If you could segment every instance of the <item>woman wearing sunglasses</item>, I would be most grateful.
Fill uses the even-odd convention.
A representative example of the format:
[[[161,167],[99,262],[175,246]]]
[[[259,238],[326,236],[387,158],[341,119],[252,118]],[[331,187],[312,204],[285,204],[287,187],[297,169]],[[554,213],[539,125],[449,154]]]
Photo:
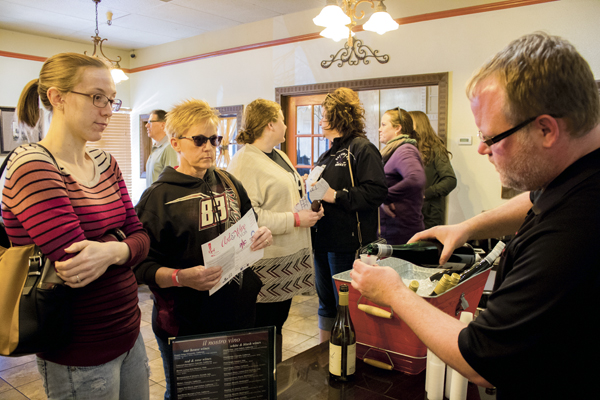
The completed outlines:
[[[243,120],[243,129],[237,134],[237,143],[245,145],[235,154],[227,170],[242,182],[247,190],[258,216],[258,222],[268,227],[274,235],[274,244],[265,251],[265,256],[252,267],[262,279],[264,285],[258,297],[256,327],[275,326],[277,337],[277,362],[282,361],[282,327],[288,316],[293,296],[314,289],[313,268],[310,239],[310,228],[323,216],[323,208],[318,213],[311,210],[293,211],[294,207],[306,192],[303,181],[285,153],[274,148],[285,141],[286,127],[280,105],[270,100],[257,99],[246,107]]]
[[[165,129],[179,158],[179,168],[166,167],[161,175],[143,194],[135,209],[149,234],[151,241],[149,257],[134,268],[138,281],[148,284],[155,297],[152,326],[162,355],[167,387],[164,399],[170,399],[170,380],[173,373],[170,361],[172,354],[167,341],[169,337],[228,331],[254,327],[256,299],[262,283],[250,267],[209,297],[208,291],[220,281],[222,268],[218,267],[205,269],[201,246],[221,234],[248,212],[253,212],[252,205],[242,184],[230,175],[214,167],[216,151],[222,140],[217,134],[218,116],[206,102],[193,99],[182,102],[167,114]],[[252,237],[251,250],[263,249],[272,243],[271,231],[262,226]]]
[[[395,108],[386,111],[382,117],[379,131],[380,135],[380,142],[386,145],[381,151],[388,188],[388,194],[380,210],[380,236],[386,239],[389,244],[404,244],[415,234],[424,229],[422,210],[423,194],[426,182],[426,177],[417,145],[416,136],[413,126],[413,120],[408,112],[400,108]]]
[[[52,119],[46,136],[38,143],[20,146],[10,155],[3,192],[2,214],[8,235],[14,247],[36,243],[48,258],[53,261],[58,274],[72,290],[72,336],[64,347],[36,355],[46,394],[49,399],[103,399],[130,398],[147,399],[149,395],[149,368],[143,339],[140,334],[141,313],[138,307],[137,284],[131,267],[146,257],[149,247],[149,239],[135,213],[117,162],[110,154],[98,149],[86,149],[87,141],[99,141],[114,112],[119,110],[122,101],[115,99],[116,89],[108,67],[100,59],[74,53],[63,53],[51,57],[43,64],[39,77],[25,86],[18,104],[18,115],[21,122],[32,127],[37,125],[40,116],[39,102],[52,113]]]

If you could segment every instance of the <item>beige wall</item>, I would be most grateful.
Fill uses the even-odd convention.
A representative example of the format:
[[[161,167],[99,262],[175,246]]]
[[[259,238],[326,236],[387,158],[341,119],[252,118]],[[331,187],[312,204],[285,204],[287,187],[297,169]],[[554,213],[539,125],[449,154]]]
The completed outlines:
[[[405,25],[383,36],[368,32],[360,32],[356,35],[370,46],[391,57],[389,64],[381,65],[373,61],[368,65],[321,68],[320,62],[341,47],[340,43],[320,39],[217,57],[131,74],[128,84],[118,87],[119,95],[133,111],[133,161],[138,159],[137,115],[155,108],[168,109],[181,100],[192,97],[204,99],[214,106],[246,104],[258,97],[273,99],[275,87],[368,78],[442,72],[450,72],[448,143],[454,157],[452,161],[459,181],[457,189],[451,193],[449,204],[449,223],[458,222],[501,204],[499,179],[492,165],[476,152],[476,129],[464,91],[465,84],[473,72],[490,56],[521,35],[539,30],[565,37],[572,42],[589,62],[596,77],[600,77],[600,51],[597,43],[600,33],[597,17],[600,13],[600,0],[563,0],[555,2]],[[314,32],[318,30],[312,23],[313,11],[282,17],[137,51],[138,56],[129,67],[135,67],[241,45]],[[15,105],[19,90],[39,69],[39,63],[4,58],[0,57],[0,105]],[[138,199],[145,184],[139,178],[138,163],[134,161],[134,199]],[[458,138],[471,135],[474,145],[458,147]],[[0,50],[33,54],[29,51],[5,49],[4,36],[0,36]],[[63,48],[55,44],[56,51],[75,50],[68,42],[56,41],[64,44]],[[20,47],[26,48],[30,45],[23,41]],[[5,88],[9,88],[11,94],[5,94]]]

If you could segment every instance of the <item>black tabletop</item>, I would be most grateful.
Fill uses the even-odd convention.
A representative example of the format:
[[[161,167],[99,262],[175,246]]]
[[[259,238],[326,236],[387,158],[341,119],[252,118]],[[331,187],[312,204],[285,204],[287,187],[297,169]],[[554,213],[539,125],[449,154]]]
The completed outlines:
[[[364,400],[385,400],[392,399],[421,400],[426,399],[425,390],[425,371],[416,375],[410,375],[397,371],[388,371],[371,366],[357,359],[355,379],[350,382],[341,383],[329,379],[328,366],[329,357],[328,350],[328,341],[323,343],[282,362],[277,367],[277,382],[278,400],[317,400],[321,399],[332,400],[342,399],[347,400],[357,399]],[[477,386],[469,382],[468,400],[480,400]]]

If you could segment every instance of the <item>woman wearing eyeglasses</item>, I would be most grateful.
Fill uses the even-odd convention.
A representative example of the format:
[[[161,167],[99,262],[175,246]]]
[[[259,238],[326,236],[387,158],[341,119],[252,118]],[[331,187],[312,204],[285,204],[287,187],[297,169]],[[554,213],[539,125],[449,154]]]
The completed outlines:
[[[205,268],[201,245],[217,237],[248,212],[253,212],[251,201],[241,183],[229,174],[214,167],[217,146],[221,143],[222,137],[217,135],[218,115],[205,101],[191,99],[176,105],[167,115],[165,129],[179,158],[179,168],[166,167],[161,175],[143,194],[135,209],[148,232],[151,240],[149,257],[134,268],[138,281],[148,284],[155,297],[152,326],[162,355],[167,387],[164,399],[170,399],[170,378],[173,374],[171,360],[172,354],[167,341],[169,337],[228,331],[254,327],[256,299],[262,283],[255,273],[249,268],[210,296],[208,291],[221,280],[221,267]],[[271,231],[261,226],[252,238],[251,250],[263,249],[272,244]]]
[[[52,351],[37,354],[37,363],[48,399],[84,399],[149,398],[149,370],[144,343],[140,333],[141,314],[138,307],[137,284],[131,268],[147,256],[150,241],[135,213],[119,168],[115,159],[105,151],[86,148],[86,142],[100,140],[113,112],[119,110],[122,101],[115,99],[116,91],[108,66],[97,58],[74,53],[63,53],[51,57],[43,64],[39,77],[26,85],[17,106],[19,121],[32,127],[39,123],[39,101],[53,114],[47,135],[39,143],[22,145],[10,155],[3,192],[2,215],[8,236],[15,247],[36,243],[48,258],[53,261],[58,274],[72,290],[72,335],[65,346]],[[58,342],[64,338],[53,338]]]
[[[389,244],[404,244],[415,234],[424,229],[422,212],[423,198],[423,193],[426,181],[425,174],[415,138],[412,119],[408,112],[400,108],[395,108],[385,112],[381,119],[380,134],[380,141],[386,145],[381,151],[388,188],[388,194],[380,210],[380,236],[386,239]]]
[[[312,253],[310,234],[310,228],[323,216],[323,208],[318,213],[311,210],[294,211],[294,207],[306,192],[303,181],[285,153],[274,147],[285,141],[286,127],[280,105],[270,100],[258,99],[246,106],[243,121],[243,128],[238,134],[236,139],[238,144],[245,144],[231,160],[228,170],[242,182],[247,190],[258,216],[258,223],[269,227],[274,236],[273,246],[265,250],[265,256],[252,267],[265,283],[258,297],[256,327],[275,326],[277,330],[277,362],[282,361],[282,327],[288,316],[293,296],[314,289]]]

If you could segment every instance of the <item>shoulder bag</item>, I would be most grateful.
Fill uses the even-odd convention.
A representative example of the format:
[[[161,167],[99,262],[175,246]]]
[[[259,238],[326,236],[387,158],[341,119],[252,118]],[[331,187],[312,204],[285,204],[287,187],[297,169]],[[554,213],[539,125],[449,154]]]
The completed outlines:
[[[55,350],[65,346],[70,341],[72,330],[71,318],[72,314],[70,305],[71,289],[57,275],[53,263],[44,256],[36,244],[21,246],[0,247],[0,356],[18,356]],[[12,152],[6,158],[0,169],[0,177],[5,169]],[[56,161],[50,152],[38,144],[44,150],[48,153],[58,168]],[[5,232],[4,224],[0,224],[0,230]]]

